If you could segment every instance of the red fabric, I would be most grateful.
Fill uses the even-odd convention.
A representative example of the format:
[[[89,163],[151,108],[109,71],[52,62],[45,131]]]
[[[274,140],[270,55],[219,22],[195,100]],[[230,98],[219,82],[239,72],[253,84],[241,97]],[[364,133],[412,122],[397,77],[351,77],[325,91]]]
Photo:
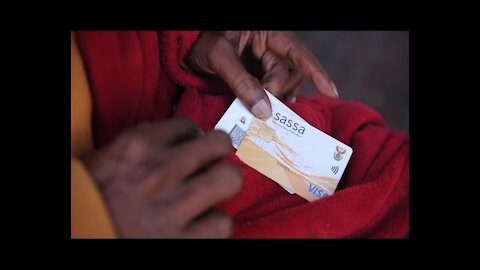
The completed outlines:
[[[240,161],[234,154],[235,148],[225,162],[241,166],[244,184],[241,192],[231,200],[220,206],[235,218],[234,237],[241,238],[336,238],[372,237],[377,238],[402,237],[408,232],[409,222],[409,147],[407,135],[401,132],[394,132],[387,127],[379,114],[366,106],[354,101],[341,101],[319,96],[308,98],[298,96],[296,104],[289,104],[289,107],[317,128],[349,145],[354,149],[354,153],[334,195],[309,203],[298,195],[291,195],[277,184]],[[190,118],[205,131],[211,130],[235,98],[231,96],[214,96],[200,93],[195,89],[188,89],[182,96],[175,116]]]
[[[241,162],[234,154],[235,148],[225,162],[236,164],[242,169],[244,183],[240,194],[219,206],[235,218],[234,238],[352,238],[361,237],[378,238],[403,237],[409,230],[409,143],[407,134],[390,130],[378,113],[358,102],[335,100],[319,96],[297,98],[297,103],[288,105],[312,125],[349,145],[355,150],[335,194],[311,203],[296,195],[291,195],[278,185]],[[165,112],[174,104],[167,98],[157,98],[162,95],[172,96],[171,92],[159,94],[158,91],[172,91],[172,81],[185,88],[173,117],[188,117],[205,131],[211,130],[226,110],[234,98],[231,94],[211,95],[211,90],[216,87],[179,68],[179,63],[197,37],[197,32],[167,32],[160,35],[161,66],[166,70],[167,81],[162,70],[148,91],[138,87],[138,78],[132,75],[113,73],[123,83],[98,75],[94,68],[92,77],[96,78],[95,99],[98,112],[106,112],[104,116],[97,114],[100,128],[107,128],[108,137],[124,128],[144,119],[157,120],[169,115]],[[155,48],[154,46],[130,46],[128,69],[137,73],[156,73],[144,67],[139,48]],[[111,65],[113,60],[99,54],[94,55],[106,62],[104,66]],[[125,33],[116,35],[130,35],[130,39],[139,40],[134,34]],[[101,45],[117,50],[123,46]],[[121,87],[123,93],[118,95],[114,86]],[[127,65],[114,59],[113,63]],[[158,69],[159,63],[150,65]],[[147,42],[150,38],[144,38],[142,42]],[[138,106],[139,102],[149,106]],[[150,101],[157,99],[156,104]],[[141,33],[137,36],[149,35]],[[117,55],[109,53],[110,57]]]
[[[171,53],[159,53],[169,49],[161,45],[166,33],[158,33],[154,31],[78,31],[75,35],[89,79],[90,86],[92,91],[93,108],[93,128],[95,144],[99,147],[110,141],[116,135],[125,129],[141,122],[151,122],[170,117],[172,114],[177,92],[177,87],[173,82],[186,79],[194,80],[179,69],[175,69],[170,65],[176,77],[169,77],[161,64],[160,55],[171,55],[170,61],[178,61],[185,56],[192,43],[196,40],[199,32],[173,32],[167,35],[170,46],[175,49]]]

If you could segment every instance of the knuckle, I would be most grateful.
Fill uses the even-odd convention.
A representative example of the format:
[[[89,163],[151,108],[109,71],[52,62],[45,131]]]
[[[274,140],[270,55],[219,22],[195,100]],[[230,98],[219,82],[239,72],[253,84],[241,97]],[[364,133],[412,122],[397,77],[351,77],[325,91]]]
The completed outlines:
[[[147,135],[143,132],[137,132],[130,134],[127,139],[127,146],[126,150],[129,152],[134,151],[132,152],[139,153],[144,152],[149,149],[150,145],[150,140],[149,140]]]
[[[117,138],[117,140],[122,142],[125,143],[129,142],[132,137],[140,136],[145,132],[146,128],[146,124],[142,124],[127,130],[121,133]]]
[[[115,155],[122,157],[126,157],[130,159],[134,159],[138,158],[142,156],[147,152],[151,142],[150,142],[147,130],[135,128],[125,132],[118,137],[115,141],[114,146]]]
[[[231,44],[228,39],[224,38],[223,38],[219,35],[215,35],[210,38],[209,51],[211,52],[218,51],[222,52],[227,48],[231,47]],[[216,54],[212,54],[213,57]]]
[[[232,45],[227,39],[222,37],[218,35],[212,35],[209,39],[208,44],[205,44],[203,51],[206,53],[208,62],[212,66],[214,70],[220,71],[221,66],[219,64],[224,60],[223,58],[226,52],[233,50]]]
[[[279,58],[274,55],[274,54],[268,51],[263,55],[262,60],[265,70],[271,70],[276,67],[279,63]]]
[[[242,77],[240,73],[238,77],[237,75],[235,80],[233,80],[232,85],[237,95],[242,97],[251,98],[252,93],[256,95],[253,97],[255,97],[259,94],[255,94],[255,89],[259,89],[260,91],[261,87],[260,84],[257,79],[250,75],[246,74]]]

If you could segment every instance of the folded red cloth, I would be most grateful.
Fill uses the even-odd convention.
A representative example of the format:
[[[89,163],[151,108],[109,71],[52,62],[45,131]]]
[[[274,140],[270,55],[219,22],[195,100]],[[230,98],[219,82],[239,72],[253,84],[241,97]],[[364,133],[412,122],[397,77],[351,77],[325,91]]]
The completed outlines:
[[[236,164],[241,167],[244,183],[241,192],[232,199],[219,206],[235,217],[234,238],[355,238],[359,237],[380,238],[403,237],[409,230],[409,142],[406,133],[391,131],[377,112],[358,102],[335,100],[320,96],[297,97],[297,103],[287,105],[312,125],[352,147],[354,152],[336,191],[333,195],[310,203],[297,195],[291,195],[274,182],[241,162],[234,154],[234,148],[225,162]],[[211,95],[222,91],[222,85],[209,83],[180,68],[180,63],[198,36],[198,32],[167,31],[162,33],[150,32],[86,32],[76,33],[90,79],[94,104],[93,116],[96,146],[101,146],[109,141],[118,133],[139,122],[156,121],[170,117],[174,106],[175,84],[185,88],[173,116],[189,118],[205,131],[211,130],[226,110],[235,97],[227,90],[224,95]]]

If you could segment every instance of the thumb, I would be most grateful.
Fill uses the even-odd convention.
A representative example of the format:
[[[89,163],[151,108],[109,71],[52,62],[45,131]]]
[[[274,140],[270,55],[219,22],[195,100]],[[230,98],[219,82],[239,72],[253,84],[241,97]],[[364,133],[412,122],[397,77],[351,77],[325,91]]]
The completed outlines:
[[[227,39],[219,38],[210,51],[209,60],[210,68],[221,78],[225,81],[235,94],[256,117],[262,119],[266,119],[271,116],[272,111],[269,99],[259,81],[246,70],[241,61],[237,55],[235,50],[231,43]]]

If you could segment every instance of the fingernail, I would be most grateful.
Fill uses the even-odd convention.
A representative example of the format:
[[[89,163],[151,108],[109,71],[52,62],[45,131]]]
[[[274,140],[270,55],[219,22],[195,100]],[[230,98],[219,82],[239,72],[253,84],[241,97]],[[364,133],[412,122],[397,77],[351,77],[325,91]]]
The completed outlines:
[[[256,117],[261,119],[265,119],[271,116],[271,109],[267,102],[263,99],[262,99],[256,103],[252,108],[252,112]]]
[[[337,99],[339,96],[339,95],[336,87],[333,81],[330,81],[331,85],[332,85],[332,89]]]
[[[296,97],[295,96],[290,98],[289,98],[288,102],[293,103],[297,102],[296,101]]]

